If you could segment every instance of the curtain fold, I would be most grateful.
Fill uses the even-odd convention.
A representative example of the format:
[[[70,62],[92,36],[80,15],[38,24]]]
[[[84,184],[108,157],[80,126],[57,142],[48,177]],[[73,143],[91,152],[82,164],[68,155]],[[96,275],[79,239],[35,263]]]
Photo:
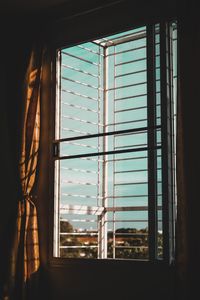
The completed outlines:
[[[40,136],[40,108],[41,94],[42,72],[42,66],[44,51],[41,46],[34,46],[30,54],[29,63],[25,77],[24,86],[23,101],[18,105],[22,105],[23,112],[20,154],[19,171],[21,186],[21,199],[19,199],[18,208],[18,213],[16,225],[16,231],[12,251],[9,276],[4,299],[21,299],[19,300],[30,299],[31,290],[30,290],[32,278],[36,277],[39,270],[40,263],[39,252],[38,222],[37,217],[37,210],[34,201],[33,190],[36,179]]]

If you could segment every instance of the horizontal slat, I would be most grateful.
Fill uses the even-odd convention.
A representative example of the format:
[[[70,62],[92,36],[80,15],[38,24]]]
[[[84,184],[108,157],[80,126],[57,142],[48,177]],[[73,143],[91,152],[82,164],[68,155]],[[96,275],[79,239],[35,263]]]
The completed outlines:
[[[112,53],[107,55],[106,57],[112,56],[116,56],[120,54],[125,54],[123,53],[131,52],[139,50],[144,49],[147,47],[145,46],[141,46],[139,47],[131,48],[127,50],[119,51]]]
[[[130,99],[132,99],[140,97],[147,96],[147,94],[145,93],[143,94],[134,95],[130,96],[122,97],[114,99],[114,101],[120,101]]]
[[[121,122],[111,123],[107,124],[106,127],[111,126],[118,125],[127,124],[131,124],[140,122],[147,121],[147,119],[137,119],[139,120],[127,121]]]
[[[148,107],[146,106],[140,106],[142,107],[138,107],[126,109],[116,110],[115,113],[120,113],[129,111],[133,111],[138,110],[145,109]]]
[[[71,91],[67,89],[63,89],[62,87],[61,91],[63,92],[72,94],[76,96],[81,96],[79,97],[84,98],[95,101],[98,101],[98,99],[93,97],[91,97],[87,95],[79,94],[81,93]]]
[[[97,216],[102,214],[104,210],[104,208],[102,207],[93,206],[79,205],[69,205],[65,204],[64,206],[63,203],[60,207],[60,213],[79,214],[89,215],[93,215]]]
[[[119,149],[130,148],[145,147],[145,146],[148,147],[146,143],[144,144],[137,144],[127,145],[121,146],[117,146],[113,149]]]
[[[82,119],[76,117],[72,117],[67,115],[62,115],[62,117],[67,119],[77,121],[88,124],[102,126],[103,128],[103,124],[98,123]]]
[[[90,133],[88,132],[78,130],[74,129],[67,128],[63,127],[61,127],[61,130],[69,132],[77,133],[86,135],[90,135]]]
[[[137,59],[129,61],[118,63],[117,62],[116,67],[119,66],[128,64],[137,62],[146,60],[148,58],[145,57],[143,58]]]
[[[74,180],[66,180],[62,179],[61,182],[64,183],[69,184],[84,185],[93,186],[97,186],[97,183],[85,182],[78,181]]]
[[[148,184],[148,182],[122,182],[118,183],[114,183],[114,186],[118,186],[131,185],[139,185]],[[122,197],[123,199],[123,196]]]
[[[100,65],[96,63],[85,59],[81,57],[79,57],[75,55],[68,53],[67,53],[63,51],[62,50],[62,54],[67,55],[65,56],[69,56],[82,61],[96,66],[98,66]]]
[[[104,46],[105,47],[120,45],[120,44],[138,40],[146,37],[146,31],[143,30],[143,31],[136,33],[137,32],[130,34],[124,35],[124,36],[120,38],[121,37],[110,39],[102,38],[99,40],[92,41],[95,43],[95,44]]]
[[[141,82],[127,85],[112,87],[114,88],[109,88],[105,91],[109,91],[116,90],[126,88],[137,86],[143,85],[148,83],[145,81],[146,82]]]
[[[101,199],[104,197],[100,196],[95,196],[87,195],[77,194],[65,193],[61,193],[62,196],[71,197],[87,198],[90,199]]]
[[[78,47],[92,53],[97,55],[100,56],[98,55],[103,56],[100,52],[99,50],[99,52],[95,51],[90,48],[86,47],[82,45],[78,45],[77,47]]]
[[[60,232],[60,235],[65,236],[97,236],[98,234],[98,232],[90,232],[86,231],[88,232]]]
[[[127,232],[114,232],[114,235],[117,236],[148,236],[148,233],[142,232],[138,233],[140,232],[131,232],[133,233]]]
[[[66,141],[62,143],[64,144],[76,146],[83,147],[87,148],[94,149],[98,150],[99,148],[99,147],[88,145],[86,144],[73,142],[69,141]]]
[[[85,248],[83,249],[92,248],[96,248],[99,246],[95,245],[81,245],[77,246],[60,246],[60,249],[80,249],[78,248],[82,249]]]
[[[128,246],[120,245],[115,246],[116,249],[148,249],[148,246],[144,246],[140,245],[136,246],[130,246],[126,245]]]
[[[92,73],[88,72],[84,70],[79,69],[66,64],[65,64],[60,65],[64,68],[71,69],[71,70],[76,71],[80,73],[82,73],[86,75],[93,76],[91,77],[99,78],[99,75]]]
[[[116,171],[113,173],[116,174],[128,173],[141,172],[146,172],[149,170],[147,169],[133,169],[135,170],[130,170]]]
[[[95,89],[96,90],[102,90],[100,87],[94,86],[80,81],[71,79],[72,78],[68,78],[64,76],[62,76],[61,79],[75,83],[81,85],[91,88]]]
[[[84,173],[88,173],[97,174],[97,172],[95,171],[83,169],[73,168],[61,167],[63,166],[59,167],[64,170],[71,171],[80,172]]]
[[[78,109],[90,112],[97,113],[99,112],[96,110],[91,109],[87,107],[73,104],[61,101],[63,102],[60,102],[64,105]]]
[[[120,75],[115,75],[115,78],[118,78],[131,75],[142,73],[147,72],[147,70],[145,69],[137,71],[135,71],[126,73],[118,74]]]

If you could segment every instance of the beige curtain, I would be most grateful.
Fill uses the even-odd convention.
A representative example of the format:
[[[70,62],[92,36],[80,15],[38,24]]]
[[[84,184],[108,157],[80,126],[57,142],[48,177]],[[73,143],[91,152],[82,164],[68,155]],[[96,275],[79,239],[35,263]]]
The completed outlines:
[[[4,299],[29,299],[30,291],[30,283],[33,277],[37,274],[40,265],[39,252],[38,226],[37,217],[37,212],[32,193],[36,177],[40,135],[40,104],[42,72],[42,63],[44,51],[39,48],[31,52],[29,62],[25,78],[24,89],[24,100],[18,105],[23,105],[23,113],[20,158],[19,167],[22,195],[22,199],[19,199],[18,209],[18,213],[15,236],[12,254],[11,269]]]

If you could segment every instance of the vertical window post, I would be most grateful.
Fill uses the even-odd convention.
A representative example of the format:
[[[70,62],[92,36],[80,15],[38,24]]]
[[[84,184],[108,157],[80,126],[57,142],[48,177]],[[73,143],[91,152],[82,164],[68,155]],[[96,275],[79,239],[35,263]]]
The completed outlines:
[[[173,256],[173,246],[172,239],[173,241],[172,233],[173,235],[172,207],[173,199],[172,188],[173,184],[172,167],[172,140],[171,142],[172,133],[171,120],[172,122],[171,110],[172,92],[171,94],[172,81],[170,69],[171,62],[170,39],[170,25],[167,23],[161,23],[161,39],[160,43],[161,47],[161,108],[161,124],[162,152],[162,176],[163,180],[162,184],[163,202],[163,236],[164,240],[163,255],[164,261],[171,263],[170,262]]]
[[[55,257],[60,256],[60,216],[59,212],[60,200],[60,160],[58,160],[59,154],[59,143],[54,143],[54,163],[55,167],[54,178],[55,183],[54,186],[54,199],[55,197],[54,206],[54,238],[53,236],[54,242],[54,253]],[[61,76],[61,55],[60,51],[57,52],[56,71],[56,80],[57,78],[56,87],[56,97],[55,118],[55,130],[56,128],[55,134],[55,138],[58,139],[60,138],[60,114],[61,114],[60,110],[61,88],[61,84],[60,80]]]
[[[103,205],[104,209],[101,218],[101,229],[100,236],[101,241],[100,245],[101,245],[100,257],[103,258],[107,258],[107,214],[106,210],[108,198],[107,199],[108,193],[108,176],[107,155],[104,155],[103,158]],[[106,125],[108,122],[108,109],[107,88],[107,74],[108,70],[107,55],[107,47],[104,47],[103,52],[103,104],[103,132],[106,133],[107,129]],[[103,140],[103,152],[109,151],[108,150],[108,137],[104,135]]]
[[[156,109],[155,86],[155,30],[153,25],[149,25],[147,28],[147,105],[148,109],[147,114],[148,118],[148,196],[149,218],[149,257],[151,261],[156,259],[157,255],[157,220],[157,202],[156,179],[157,175],[156,170],[157,169],[156,162],[157,161],[156,156]]]

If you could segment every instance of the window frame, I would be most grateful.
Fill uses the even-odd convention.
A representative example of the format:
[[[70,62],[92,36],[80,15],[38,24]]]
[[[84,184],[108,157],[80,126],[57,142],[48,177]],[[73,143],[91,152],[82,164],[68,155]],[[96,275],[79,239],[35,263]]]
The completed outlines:
[[[70,263],[83,263],[90,261],[107,261],[110,259],[91,259],[67,258],[53,257],[52,253],[53,245],[53,230],[52,230],[54,222],[52,217],[54,208],[54,192],[51,186],[50,191],[51,202],[50,207],[50,219],[49,223],[50,229],[50,234],[49,261],[54,264],[64,265]],[[166,213],[163,215],[165,227],[164,235],[165,243],[163,247],[165,250],[163,260],[159,261],[169,264],[175,259],[171,253],[172,249],[170,248],[171,244],[169,242],[171,231],[169,224],[169,207],[168,196],[165,206]],[[56,79],[56,63],[55,54],[59,46],[61,48],[76,45],[72,42],[67,44],[63,42],[64,43],[53,45],[51,54],[52,58],[52,94],[52,111],[55,111],[55,105],[56,89],[55,85]],[[149,263],[159,260],[155,256],[155,246],[156,238],[155,234],[151,234],[151,239],[150,244],[152,245],[149,252],[150,254],[150,260],[144,262],[146,263],[151,262]],[[151,43],[148,40],[153,38],[153,34],[152,29],[154,25],[159,22],[155,21],[157,22],[152,22],[147,25],[147,22],[140,24],[141,25],[147,26],[148,38],[146,43]],[[154,101],[155,97],[154,98],[155,87],[151,86],[147,83],[148,88],[147,94],[151,94],[149,101]],[[163,129],[162,138],[166,144],[168,135],[167,130],[167,118]],[[54,167],[51,161],[50,164],[50,172],[49,174],[50,182],[54,182],[53,177],[54,179]],[[50,116],[52,127],[50,137],[51,141],[55,139],[53,131],[54,127],[55,129],[54,117]],[[151,201],[149,204],[149,214],[155,215],[155,204],[154,206]],[[166,78],[165,70],[163,68],[162,73],[162,77],[163,79],[161,85],[164,89]],[[134,26],[132,24],[128,27],[122,25],[120,32],[125,27],[125,30],[137,28],[138,24]],[[166,32],[166,24],[169,22],[160,22],[162,32]],[[152,233],[155,232],[155,223],[151,223],[149,229]],[[166,40],[161,38],[161,47],[166,49]],[[153,63],[147,59],[147,65],[150,71],[153,67]],[[168,168],[166,162],[168,158],[165,154],[165,158],[163,161],[166,171]],[[50,157],[52,157],[54,153],[54,149],[52,149],[52,145],[50,142]],[[166,189],[166,193],[169,193],[167,186],[169,182],[165,182],[163,187]],[[149,137],[151,143],[153,143],[155,132]],[[165,92],[161,98],[163,102],[166,97],[167,91],[165,88]],[[149,159],[149,168],[155,168],[155,167]],[[87,39],[81,39],[81,43],[92,40],[91,38]],[[152,81],[152,76],[151,72],[147,72],[147,78],[151,78]],[[151,125],[154,121],[154,117],[148,120]],[[163,108],[163,113],[169,110],[167,106]],[[152,54],[154,49],[150,47],[148,51]],[[162,57],[163,63],[167,64],[166,63],[166,57]],[[127,260],[134,263],[138,260]],[[117,259],[111,259],[116,262],[118,261],[123,262]],[[109,32],[108,30],[108,34],[112,34],[117,32]],[[152,153],[151,152],[151,158],[156,154]],[[95,38],[100,38],[97,34]],[[153,192],[155,194],[155,187]],[[151,177],[150,180],[154,180]],[[76,43],[77,45],[80,41]],[[105,34],[101,35],[104,36]]]

